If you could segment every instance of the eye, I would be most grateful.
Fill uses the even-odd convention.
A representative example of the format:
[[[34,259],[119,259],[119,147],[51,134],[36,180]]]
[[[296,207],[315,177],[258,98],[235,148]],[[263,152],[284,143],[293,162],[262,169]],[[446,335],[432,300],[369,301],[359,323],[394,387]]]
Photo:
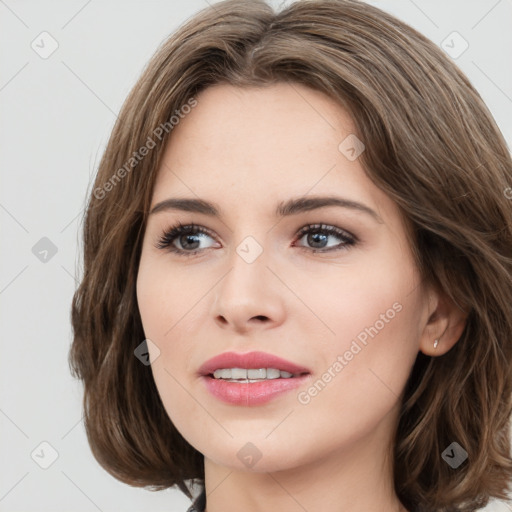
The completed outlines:
[[[194,224],[186,225],[178,224],[166,231],[155,246],[160,249],[167,249],[172,252],[182,255],[189,256],[198,253],[202,249],[198,249],[199,239],[206,236],[212,238],[212,236],[206,228]],[[175,242],[177,242],[183,247],[176,247]],[[186,249],[193,249],[191,251]]]
[[[357,241],[356,237],[341,229],[336,227],[320,224],[306,226],[300,230],[297,237],[299,241],[303,238],[305,238],[308,244],[312,244],[314,249],[310,252],[329,252],[339,250],[346,250],[350,246],[355,245]],[[341,243],[328,245],[327,244],[329,237],[336,238],[342,241]]]
[[[312,244],[313,247],[309,248],[302,245],[300,247],[314,253],[321,252],[329,252],[339,250],[346,250],[357,243],[357,238],[346,231],[336,227],[322,224],[304,226],[297,235],[296,240],[300,240],[304,238],[308,244]],[[192,256],[202,251],[205,247],[199,247],[202,238],[214,238],[213,234],[206,228],[194,224],[186,225],[179,223],[163,234],[156,245],[157,249],[168,250],[181,256]],[[342,242],[329,245],[327,242],[329,238],[337,238]]]

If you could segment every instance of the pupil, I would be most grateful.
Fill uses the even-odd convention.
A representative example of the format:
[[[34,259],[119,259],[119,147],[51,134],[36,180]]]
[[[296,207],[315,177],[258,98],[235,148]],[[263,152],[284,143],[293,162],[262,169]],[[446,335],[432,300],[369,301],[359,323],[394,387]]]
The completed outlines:
[[[184,235],[185,240],[186,238],[186,243],[182,246],[186,247],[190,240],[194,238],[197,235],[187,234],[189,235]],[[197,240],[195,242],[196,244],[199,243]],[[193,244],[194,242],[195,241],[190,242]],[[198,247],[192,247],[194,249]]]
[[[315,233],[317,234],[313,234],[309,236],[314,239],[314,238],[318,239],[313,241],[313,245],[315,243],[319,243],[318,237],[322,237],[325,238],[326,236],[325,234]]]

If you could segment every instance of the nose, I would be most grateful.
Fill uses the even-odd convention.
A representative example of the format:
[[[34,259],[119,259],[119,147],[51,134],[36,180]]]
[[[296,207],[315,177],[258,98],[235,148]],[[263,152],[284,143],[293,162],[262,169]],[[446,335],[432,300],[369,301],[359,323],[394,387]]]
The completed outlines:
[[[252,330],[274,328],[283,322],[285,310],[284,299],[286,288],[277,276],[277,272],[269,266],[269,258],[264,250],[255,260],[250,263],[235,251],[233,251],[229,270],[215,289],[215,298],[213,306],[214,319],[218,326],[225,330],[231,330],[240,333],[246,333]]]

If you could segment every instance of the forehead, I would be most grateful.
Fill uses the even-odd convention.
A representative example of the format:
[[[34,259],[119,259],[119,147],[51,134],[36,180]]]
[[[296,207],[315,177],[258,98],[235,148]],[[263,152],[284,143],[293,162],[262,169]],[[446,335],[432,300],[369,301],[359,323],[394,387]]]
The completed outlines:
[[[260,88],[240,88],[222,84],[207,88],[196,97],[198,105],[173,128],[167,145],[154,190],[153,205],[169,196],[197,196],[217,202],[222,202],[229,198],[229,203],[235,207],[262,209],[270,200],[273,210],[277,201],[311,193],[316,195],[336,193],[371,204],[377,210],[383,209],[387,198],[368,178],[358,160],[347,159],[344,142],[354,136],[354,124],[347,112],[336,102],[322,93],[298,84],[282,83]]]
[[[298,84],[286,84],[282,83],[260,88],[240,88],[228,85],[216,85],[208,88],[200,93],[197,98],[198,105],[181,120],[172,132],[167,149],[175,158],[179,158],[185,151],[195,147],[198,155],[210,154],[215,156],[215,160],[248,160],[247,165],[256,157],[254,164],[284,155],[290,157],[294,154],[304,157],[306,152],[310,150],[326,149],[337,150],[340,136],[355,132],[351,118],[334,100],[319,92]]]

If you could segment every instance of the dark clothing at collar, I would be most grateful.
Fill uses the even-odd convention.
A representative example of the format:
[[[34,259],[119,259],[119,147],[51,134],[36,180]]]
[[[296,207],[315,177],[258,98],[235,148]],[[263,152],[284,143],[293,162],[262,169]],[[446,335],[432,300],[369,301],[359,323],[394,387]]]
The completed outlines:
[[[201,492],[194,501],[192,505],[187,509],[187,512],[204,512],[206,505],[206,493],[204,487]]]

